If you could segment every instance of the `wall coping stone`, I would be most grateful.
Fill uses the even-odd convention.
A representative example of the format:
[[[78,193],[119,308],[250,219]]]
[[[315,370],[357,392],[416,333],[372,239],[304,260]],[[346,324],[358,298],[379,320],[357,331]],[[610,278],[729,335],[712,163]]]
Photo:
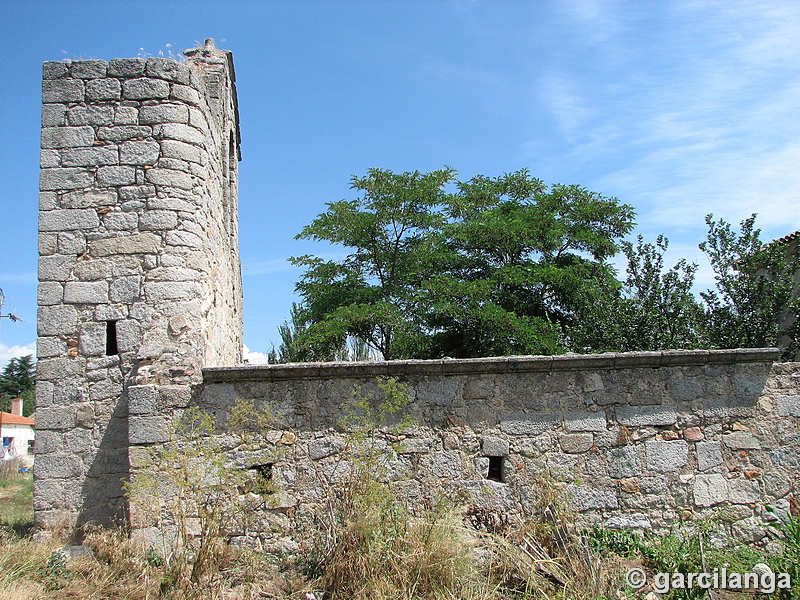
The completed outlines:
[[[757,348],[752,349],[696,350],[674,350],[639,352],[588,354],[569,354],[554,356],[516,356],[458,359],[408,360],[359,362],[298,363],[263,365],[242,365],[230,367],[203,367],[203,376],[206,383],[255,380],[279,380],[390,376],[395,375],[448,375],[513,372],[612,369],[746,363],[772,363],[780,356],[777,348]]]

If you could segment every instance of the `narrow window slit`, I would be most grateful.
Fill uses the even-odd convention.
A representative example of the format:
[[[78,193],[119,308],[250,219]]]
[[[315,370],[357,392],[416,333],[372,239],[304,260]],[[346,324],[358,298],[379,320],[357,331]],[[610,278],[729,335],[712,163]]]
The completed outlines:
[[[270,494],[276,491],[272,484],[273,476],[273,469],[274,463],[266,463],[264,464],[259,464],[248,467],[248,470],[257,472],[253,488],[249,490],[259,494]]]
[[[106,350],[105,354],[108,356],[113,356],[118,354],[117,331],[117,321],[107,321],[106,332]]]
[[[500,482],[503,482],[503,457],[499,456],[489,456],[489,467],[488,471],[487,478],[488,479]]]

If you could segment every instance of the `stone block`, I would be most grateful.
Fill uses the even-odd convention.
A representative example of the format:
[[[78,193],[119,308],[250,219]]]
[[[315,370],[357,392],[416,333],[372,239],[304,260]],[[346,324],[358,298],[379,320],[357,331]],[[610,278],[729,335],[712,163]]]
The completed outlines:
[[[44,127],[41,131],[41,147],[46,148],[55,149],[85,147],[92,147],[95,139],[94,130],[91,126],[80,126]]]
[[[723,464],[723,459],[721,449],[721,443],[718,441],[713,441],[709,442],[700,442],[695,445],[697,456],[698,470],[705,471],[719,466]]]
[[[161,140],[161,155],[168,158],[173,158],[195,163],[200,164],[204,164],[205,153],[197,146],[182,142],[173,140]]]
[[[569,505],[571,509],[577,512],[583,512],[591,510],[617,509],[619,506],[616,494],[613,490],[608,490],[579,486],[571,485],[567,487],[567,492],[569,499]]]
[[[98,304],[109,302],[108,289],[108,283],[103,281],[82,282],[70,281],[65,284],[64,297],[65,304]]]
[[[636,477],[642,474],[641,463],[637,446],[621,446],[623,447],[613,448],[608,451],[607,469],[610,477],[617,479]]]
[[[561,415],[553,413],[507,413],[501,416],[500,428],[504,433],[514,435],[537,435],[552,430],[557,429],[561,423]]]
[[[145,73],[146,60],[139,58],[124,58],[122,59],[114,59],[109,62],[108,69],[108,76],[128,78],[140,76]]]
[[[81,323],[79,327],[79,344],[78,348],[80,353],[85,356],[99,356],[105,354],[106,346],[106,327],[105,323],[96,323],[88,322],[86,323]],[[98,282],[105,284],[106,282]]]
[[[611,517],[605,521],[604,526],[609,529],[638,529],[651,530],[653,526],[649,516],[645,514],[632,514],[630,515],[623,515]]]
[[[123,187],[119,189],[120,198],[127,201],[137,200],[155,197],[156,195],[156,188],[152,185],[139,185],[137,186]]]
[[[776,405],[778,416],[787,416],[800,417],[800,395],[780,395],[776,397]]]
[[[91,186],[94,182],[94,174],[90,171],[79,168],[48,168],[40,170],[40,191],[57,191],[84,188]]]
[[[205,140],[205,135],[199,130],[189,125],[178,123],[164,123],[166,124],[156,125],[153,129],[155,137],[162,140],[175,140],[197,145],[203,147]]]
[[[114,114],[114,107],[105,105],[90,105],[86,106],[80,105],[71,107],[67,114],[67,119],[69,124],[74,127],[79,126],[101,126],[113,124]]]
[[[188,300],[200,297],[202,290],[200,284],[192,282],[151,282],[143,284],[145,296],[149,302],[156,302],[166,300]]]
[[[38,326],[38,336],[45,336],[74,335],[77,327],[77,311],[73,306],[59,305],[43,306],[39,307],[37,320]]]
[[[149,233],[138,234],[95,240],[89,242],[89,251],[92,256],[100,257],[121,254],[156,254],[161,246],[161,237],[157,235]]]
[[[201,100],[200,95],[195,89],[189,86],[181,85],[173,85],[172,87],[171,98],[179,100],[196,106],[200,105]]]
[[[119,142],[136,139],[144,139],[152,136],[152,128],[148,126],[134,125],[117,125],[108,127],[99,127],[97,134],[98,139],[106,141]]]
[[[37,358],[47,358],[65,355],[67,351],[66,341],[57,337],[39,337],[37,340]]]
[[[157,186],[172,187],[187,190],[191,190],[194,186],[193,180],[192,176],[184,172],[171,169],[154,168],[147,171],[146,176],[147,181]]]
[[[75,408],[68,406],[45,406],[47,407],[37,408],[36,417],[36,426],[37,430],[72,430],[75,426]]]
[[[694,480],[693,491],[694,505],[700,507],[709,507],[718,504],[727,500],[728,496],[727,482],[724,476],[720,474],[698,474]]]
[[[109,298],[111,302],[125,303],[128,304],[134,302],[139,299],[140,295],[141,277],[137,276],[116,277],[112,282],[109,291]]]
[[[130,415],[155,415],[158,409],[159,395],[158,387],[154,385],[137,385],[128,387],[128,409]]]
[[[487,457],[501,457],[509,455],[509,442],[505,439],[493,436],[484,436],[482,439],[482,454]]]
[[[138,124],[138,108],[131,106],[116,106],[114,116],[114,125],[134,125]]]
[[[159,104],[155,105],[143,106],[139,112],[139,123],[144,124],[177,123],[188,123],[189,117],[189,111],[187,106],[183,104]]]
[[[42,149],[40,152],[40,168],[46,168],[57,167],[61,166],[61,158],[58,150],[46,149]]]
[[[129,418],[129,430],[128,432],[130,444],[140,445],[156,443],[161,443],[169,441],[168,428],[168,424],[166,418],[161,416],[147,416],[131,415]]]
[[[712,421],[726,419],[734,417],[751,417],[755,415],[755,400],[753,399],[734,397],[722,397],[703,400],[703,415],[707,421]]]
[[[760,502],[761,498],[760,488],[757,480],[737,479],[728,480],[728,494],[730,502],[734,504],[755,504]]]
[[[592,433],[569,433],[560,436],[559,441],[562,451],[571,454],[577,454],[586,452],[593,446],[594,440]]]
[[[192,387],[187,385],[176,385],[172,386],[160,386],[159,389],[162,406],[169,408],[184,408],[188,406],[192,399]]]
[[[173,211],[163,210],[151,210],[143,213],[139,220],[139,228],[142,230],[163,230],[174,229],[178,224],[178,220],[177,213]]]
[[[202,238],[188,231],[177,230],[175,231],[167,231],[165,238],[166,244],[169,246],[182,246],[195,249],[200,249],[204,247],[204,242]]]
[[[35,403],[37,411],[43,408],[53,406],[54,394],[55,387],[52,382],[44,381],[37,381],[35,388]]]
[[[429,479],[440,480],[446,478],[453,480],[462,479],[462,467],[460,453],[456,451],[441,451],[423,455],[420,457],[420,471],[424,479]]]
[[[112,78],[104,78],[102,79],[97,79],[87,82],[85,92],[87,101],[102,101],[117,100],[121,98],[121,85],[119,80]]]
[[[57,103],[80,102],[84,100],[84,82],[79,79],[58,79],[54,80],[44,80],[42,83],[42,98],[44,103]]]
[[[68,279],[76,262],[76,256],[69,256],[57,255],[55,256],[43,256],[39,258],[38,265],[38,277],[40,281],[63,281]]]
[[[751,433],[743,431],[734,431],[734,432],[727,434],[722,437],[722,442],[725,446],[734,450],[754,450],[761,449],[761,444]]]
[[[38,361],[37,366],[37,380],[52,381],[60,382],[72,376],[78,376],[82,374],[82,362],[74,358],[49,358]]]
[[[63,167],[99,166],[116,165],[119,161],[119,156],[116,147],[100,146],[99,147],[64,150],[61,153],[61,163]]]
[[[159,57],[147,58],[146,67],[146,74],[150,77],[160,78],[180,84],[186,85],[190,83],[190,69],[187,65],[179,63],[171,59]]]
[[[674,425],[677,421],[677,412],[674,406],[653,405],[655,406],[620,406],[616,408],[617,421],[621,424],[630,427],[657,426]]]
[[[325,437],[312,440],[308,443],[308,454],[311,459],[316,460],[337,454],[343,450],[346,444],[339,438],[331,436],[327,436]]]
[[[139,218],[137,213],[133,212],[115,212],[109,213],[103,216],[102,220],[105,227],[108,231],[127,231],[129,232],[138,229]]]
[[[474,458],[474,464],[476,472],[478,476],[484,479],[488,478],[490,463],[489,457],[485,456],[479,456]]]
[[[123,81],[123,98],[131,100],[161,99],[169,97],[170,87],[169,83],[163,80],[148,78],[138,78]]]
[[[765,534],[764,526],[760,519],[756,517],[750,517],[737,521],[731,524],[731,534],[736,541],[752,543],[761,541]]]
[[[48,61],[43,64],[43,79],[56,79],[66,77],[68,76],[69,72],[68,66],[66,62],[58,61]]]
[[[63,453],[53,453],[40,456],[36,458],[36,477],[44,480],[51,479],[63,479],[80,477],[84,474],[83,465],[80,459],[75,455]]]
[[[46,281],[39,283],[37,296],[38,298],[38,304],[41,306],[51,306],[56,304],[60,304],[63,300],[63,283]]]
[[[97,208],[115,205],[117,201],[117,193],[112,190],[95,190],[83,190],[71,192],[64,194],[61,198],[61,204],[62,208],[80,209],[83,208]]]
[[[157,142],[149,141],[129,141],[123,143],[120,147],[120,163],[134,165],[152,165],[158,160],[160,152],[160,147]]]
[[[688,461],[688,446],[687,442],[683,440],[665,441],[659,441],[649,441],[645,443],[646,451],[646,463],[648,470],[660,473],[667,473],[676,472],[682,468]]]
[[[108,64],[103,60],[95,59],[89,59],[70,62],[70,73],[73,77],[83,79],[92,79],[106,77]]]
[[[95,412],[93,404],[88,403],[77,406],[75,410],[75,421],[77,426],[88,429],[93,428],[95,423]],[[65,435],[65,439],[70,435],[69,433]]]
[[[56,232],[74,230],[91,229],[96,228],[99,224],[99,219],[96,211],[91,209],[57,209],[48,211],[40,211],[39,218],[39,230],[43,232]]]
[[[89,400],[99,401],[102,400],[107,400],[110,398],[117,400],[122,394],[122,383],[108,379],[104,379],[92,384],[89,388]]]
[[[42,127],[56,127],[66,125],[66,121],[67,107],[62,104],[43,104],[41,122]]]
[[[99,185],[104,186],[122,186],[136,184],[136,169],[131,166],[105,166],[99,168],[97,172],[97,177]]]
[[[566,431],[571,432],[602,432],[606,430],[606,417],[605,412],[600,411],[595,413],[568,413],[565,417],[564,423]]]

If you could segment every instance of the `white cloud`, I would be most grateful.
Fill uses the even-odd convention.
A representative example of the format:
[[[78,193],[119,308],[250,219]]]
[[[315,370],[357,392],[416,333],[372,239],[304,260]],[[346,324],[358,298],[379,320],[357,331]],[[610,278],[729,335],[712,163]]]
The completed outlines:
[[[32,341],[32,343],[22,346],[15,345],[10,347],[0,343],[0,364],[5,365],[10,359],[30,355],[36,355],[36,343]]]
[[[243,345],[243,359],[249,364],[267,364],[268,362],[266,353],[251,351],[249,349],[246,345]]]

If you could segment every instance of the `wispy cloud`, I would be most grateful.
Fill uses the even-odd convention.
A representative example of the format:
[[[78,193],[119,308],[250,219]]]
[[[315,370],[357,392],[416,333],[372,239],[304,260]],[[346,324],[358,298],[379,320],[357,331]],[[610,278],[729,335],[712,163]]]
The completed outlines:
[[[650,229],[703,228],[703,215],[712,212],[734,223],[757,211],[760,225],[775,236],[800,228],[800,211],[788,209],[800,199],[800,174],[796,168],[800,157],[800,122],[796,117],[800,91],[796,75],[800,57],[800,5],[784,3],[675,2],[665,9],[664,21],[645,24],[653,30],[626,37],[629,4],[591,3],[570,13],[580,26],[598,17],[616,34],[607,42],[627,52],[631,61],[610,74],[614,82],[602,81],[593,88],[586,75],[567,70],[549,71],[537,81],[538,98],[563,136],[559,157],[579,170],[591,164],[594,177],[589,184],[600,192],[610,192],[637,206],[640,224]],[[542,151],[541,141],[532,141],[522,152]],[[603,68],[595,65],[593,76],[599,77]]]
[[[242,276],[250,276],[261,275],[285,271],[296,270],[300,268],[293,265],[286,259],[271,259],[271,260],[252,262],[243,264],[242,269]]]

